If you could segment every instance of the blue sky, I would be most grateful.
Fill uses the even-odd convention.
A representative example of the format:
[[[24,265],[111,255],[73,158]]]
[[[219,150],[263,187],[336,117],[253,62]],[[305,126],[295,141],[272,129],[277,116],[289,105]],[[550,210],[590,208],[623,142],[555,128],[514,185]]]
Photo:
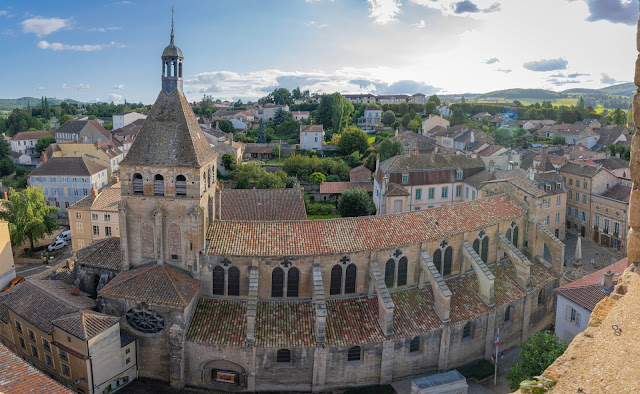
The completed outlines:
[[[0,4],[0,47],[11,59],[2,63],[0,97],[44,96],[92,101],[134,101],[153,102],[160,87],[160,54],[169,41],[172,2],[175,9],[175,40],[184,52],[185,92],[192,101],[207,93],[222,99],[255,99],[279,86],[307,88],[314,92],[431,93],[480,92],[517,87],[559,90],[578,87],[599,87],[632,80],[635,57],[635,23],[638,13],[638,0],[326,0],[142,1],[23,1],[3,0]]]

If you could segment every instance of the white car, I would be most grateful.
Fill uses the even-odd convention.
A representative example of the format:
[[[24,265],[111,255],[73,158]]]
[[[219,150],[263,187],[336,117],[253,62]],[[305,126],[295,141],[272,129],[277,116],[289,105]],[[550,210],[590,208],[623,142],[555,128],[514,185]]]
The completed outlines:
[[[71,234],[70,230],[65,230],[56,237],[55,240],[60,240],[69,241],[71,238]]]
[[[69,245],[67,243],[65,240],[61,240],[55,239],[47,248],[49,252],[55,251],[63,248]]]

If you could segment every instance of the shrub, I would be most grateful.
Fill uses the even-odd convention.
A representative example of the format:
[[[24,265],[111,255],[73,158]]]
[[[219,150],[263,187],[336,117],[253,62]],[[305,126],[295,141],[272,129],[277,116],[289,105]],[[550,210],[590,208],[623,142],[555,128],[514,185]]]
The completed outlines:
[[[319,172],[315,172],[309,176],[309,181],[315,184],[319,184],[325,182],[326,182],[326,176],[323,174]]]

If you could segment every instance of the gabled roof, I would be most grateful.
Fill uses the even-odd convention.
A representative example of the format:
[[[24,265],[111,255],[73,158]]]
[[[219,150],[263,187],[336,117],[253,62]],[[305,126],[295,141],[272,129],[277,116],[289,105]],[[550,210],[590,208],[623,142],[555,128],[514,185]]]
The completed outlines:
[[[77,252],[77,264],[85,266],[93,267],[115,271],[119,271],[122,270],[122,264],[121,241],[119,237],[111,237],[98,240],[93,242]]]
[[[109,132],[101,125],[95,120],[70,120],[61,125],[56,131],[56,133],[63,133],[78,134],[86,128],[92,128],[109,138],[110,136]]]
[[[24,140],[38,139],[44,137],[51,136],[55,137],[55,132],[51,131],[28,131],[24,132],[20,132],[11,138],[10,139],[15,141]]]
[[[85,341],[92,339],[112,326],[118,324],[120,320],[118,317],[106,315],[90,311],[79,311],[74,313],[60,317],[52,321],[53,325],[78,338]]]
[[[300,132],[323,132],[323,126],[322,124],[318,125],[317,124],[313,125],[304,125],[300,127]]]
[[[7,393],[33,393],[64,394],[73,393],[73,391],[66,388],[37,369],[0,343],[0,363],[2,374],[0,381],[0,392]]]
[[[481,158],[474,158],[464,155],[434,154],[419,154],[417,155],[398,155],[386,160],[380,164],[380,169],[384,172],[400,172],[425,170],[444,169],[469,168],[474,167],[485,167],[484,163]]]
[[[590,311],[594,309],[596,304],[608,295],[600,284],[609,270],[614,274],[613,279],[614,285],[627,267],[628,259],[624,258],[615,263],[586,276],[573,282],[566,284],[555,289],[558,294],[572,301]]]
[[[183,167],[200,167],[213,160],[216,155],[210,147],[184,94],[178,89],[169,95],[161,91],[156,100],[149,115],[142,126],[126,157],[122,160],[121,165],[166,166]]]
[[[609,170],[612,170],[624,168],[629,168],[629,162],[620,158],[616,157],[611,157],[604,159],[593,159],[594,162]]]
[[[605,191],[601,196],[622,202],[627,203],[629,202],[631,191],[631,187],[621,184],[617,184]]]
[[[136,302],[144,301],[152,305],[183,308],[188,306],[196,295],[200,287],[200,281],[193,279],[189,273],[178,268],[165,264],[161,265],[154,264],[128,271],[122,271],[115,277],[102,289],[98,292],[99,296]]]
[[[345,190],[359,187],[363,188],[368,192],[373,192],[373,186],[371,182],[324,182],[320,184],[319,194],[342,194]]]
[[[282,220],[306,220],[307,217],[303,198],[300,189],[296,188],[290,189],[223,189],[221,193],[221,220],[265,221]]]
[[[207,237],[209,244],[207,253],[211,255],[244,256],[301,256],[346,253],[366,250],[387,248],[440,238],[470,231],[524,215],[526,211],[519,203],[506,194],[501,194],[478,200],[400,214],[320,220],[257,222],[215,220],[208,229]]]
[[[582,163],[572,162],[567,163],[559,169],[560,171],[576,175],[588,177],[592,177],[602,170],[594,165],[584,164]]]
[[[90,176],[107,169],[106,167],[89,160],[84,157],[53,157],[39,167],[32,171],[28,176],[56,176],[60,175],[67,176]]]
[[[487,171],[481,171],[467,178],[464,182],[476,188],[480,188],[485,182],[490,181],[496,179],[495,174]]]
[[[398,184],[393,182],[389,182],[388,184],[388,188],[384,195],[387,196],[410,196],[410,193],[402,186]]]

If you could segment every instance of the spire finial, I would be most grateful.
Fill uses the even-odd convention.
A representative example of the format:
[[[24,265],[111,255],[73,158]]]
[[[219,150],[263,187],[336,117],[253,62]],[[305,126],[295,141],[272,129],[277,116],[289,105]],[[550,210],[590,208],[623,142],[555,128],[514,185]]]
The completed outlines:
[[[171,34],[170,43],[173,44],[174,44],[174,12],[173,5],[171,9],[172,13],[172,17],[171,30]]]

